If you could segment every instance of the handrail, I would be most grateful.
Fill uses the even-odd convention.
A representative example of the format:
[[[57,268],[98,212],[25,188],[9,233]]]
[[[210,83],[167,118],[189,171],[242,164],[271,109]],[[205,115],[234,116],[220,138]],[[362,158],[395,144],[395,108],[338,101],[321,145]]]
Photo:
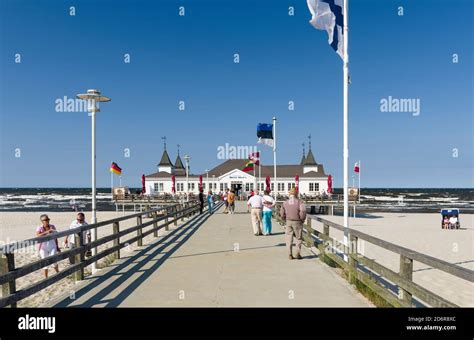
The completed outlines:
[[[321,255],[320,259],[326,262],[335,264],[343,269],[348,274],[348,278],[351,283],[359,282],[381,298],[390,305],[400,307],[408,307],[413,306],[412,295],[416,296],[430,305],[437,307],[456,307],[457,305],[443,298],[423,287],[413,282],[413,260],[423,263],[441,271],[474,283],[474,271],[395,244],[351,228],[346,228],[339,224],[308,213],[305,226],[303,230],[307,246],[317,246]],[[391,270],[357,252],[357,246],[360,239],[400,255],[400,269],[398,273]],[[348,257],[348,262],[332,252],[341,243],[329,236],[330,227],[345,232],[349,235],[351,245],[342,247],[341,253]],[[399,286],[399,297],[394,296],[387,288],[377,283],[369,273],[360,269],[364,267]],[[277,202],[275,216],[280,222],[284,223],[280,216],[281,203]],[[319,231],[312,226],[312,221],[323,223],[323,232]],[[336,247],[330,245],[331,240]],[[329,251],[324,247],[329,245]]]
[[[425,264],[437,269],[447,272],[452,275],[466,280],[470,282],[474,282],[474,271],[468,269],[431,256],[395,244],[381,239],[351,228],[347,228],[348,233],[359,238],[378,246]],[[333,228],[344,232],[346,228],[338,224],[314,215],[306,215],[314,220],[321,222]]]
[[[115,259],[120,258],[120,250],[130,244],[136,242],[140,247],[143,243],[143,238],[152,233],[157,237],[159,229],[167,230],[172,222],[176,227],[179,219],[184,219],[185,216],[192,216],[199,211],[199,203],[196,199],[178,204],[137,213],[77,228],[47,236],[34,238],[29,240],[12,243],[3,247],[0,256],[0,282],[1,288],[0,307],[9,306],[16,307],[17,302],[37,292],[51,284],[59,281],[73,274],[76,281],[83,280],[84,276],[84,267],[104,257],[113,254]],[[59,238],[68,235],[74,235],[78,246],[43,259],[28,263],[15,269],[13,251],[36,243]],[[16,280],[44,267],[64,260],[69,257],[74,259],[70,266],[61,271],[49,277],[33,283],[18,291],[16,289]],[[113,225],[113,233],[88,243],[83,243],[82,232],[94,228],[106,225]],[[108,242],[113,242],[112,246],[86,259],[85,252]],[[129,220],[134,218],[138,221],[135,225],[120,231],[120,221]],[[143,223],[142,216],[152,214],[152,220]],[[134,232],[136,236],[123,241],[119,239]],[[143,232],[143,228],[153,225],[151,229]],[[164,213],[158,216],[158,212]]]
[[[42,243],[51,240],[56,239],[70,235],[76,234],[82,232],[92,229],[99,228],[110,224],[116,222],[118,222],[137,217],[150,214],[154,212],[165,211],[163,210],[169,211],[169,209],[182,205],[178,203],[175,204],[166,206],[158,208],[148,210],[124,216],[119,217],[112,219],[91,224],[55,233],[48,235],[42,236],[20,241],[13,242],[6,245],[0,246],[0,253],[6,254],[23,248],[32,246],[38,243]],[[193,202],[197,202],[197,200],[193,200],[185,203]]]

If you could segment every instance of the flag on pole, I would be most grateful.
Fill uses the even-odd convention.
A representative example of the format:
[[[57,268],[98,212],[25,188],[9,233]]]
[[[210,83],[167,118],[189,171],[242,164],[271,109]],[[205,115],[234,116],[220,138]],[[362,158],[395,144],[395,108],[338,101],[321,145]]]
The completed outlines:
[[[359,162],[356,162],[354,168],[354,172],[356,173],[360,173],[360,169]]]
[[[110,172],[112,172],[118,175],[121,175],[122,171],[122,169],[116,164],[118,163],[112,162],[111,166],[110,167]]]
[[[254,170],[254,162],[251,160],[249,160],[245,165],[244,169],[241,171],[245,172],[249,172],[253,170]]]
[[[273,124],[267,124],[259,123],[257,126],[257,131],[258,143],[262,143],[272,147],[274,146],[273,128]]]
[[[255,165],[259,165],[260,163],[260,153],[258,152],[254,152],[249,155],[249,160],[251,160]]]
[[[344,59],[343,32],[343,0],[307,0],[307,4],[313,18],[309,21],[316,29],[328,31],[328,42],[331,46],[342,59]]]

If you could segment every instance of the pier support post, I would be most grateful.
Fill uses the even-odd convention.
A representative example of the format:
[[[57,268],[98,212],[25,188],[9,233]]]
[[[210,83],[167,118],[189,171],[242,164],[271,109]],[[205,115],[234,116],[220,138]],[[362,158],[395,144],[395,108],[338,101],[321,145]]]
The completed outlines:
[[[143,236],[142,238],[143,231],[141,226],[137,231],[137,235],[139,236],[139,240],[138,238],[137,243],[138,246],[142,246],[143,244]],[[137,219],[137,225],[141,225],[142,223],[142,216],[138,216]]]
[[[152,217],[154,221],[153,224],[153,229],[154,229],[153,233],[154,237],[158,237],[158,224],[157,220],[158,216],[157,211],[155,211],[152,213]]]
[[[5,274],[9,272],[14,271],[15,267],[14,260],[14,253],[0,253],[0,275]],[[15,279],[14,279],[2,285],[1,290],[1,297],[6,297],[16,292],[16,283]],[[16,308],[18,304],[13,303],[9,306],[12,308]]]
[[[79,246],[77,247],[82,249],[84,245],[84,241],[82,236],[81,238],[82,231],[81,233],[75,234],[74,235],[74,244]],[[74,273],[73,277],[76,282],[84,280],[84,268],[82,267]],[[82,263],[84,259],[84,252],[82,251],[79,253],[74,255],[73,259],[73,263],[74,265]]]
[[[117,221],[113,223],[113,234],[116,235],[119,233],[120,229],[119,222]],[[114,246],[118,246],[120,243],[120,238],[118,237],[113,240],[113,244]],[[115,253],[115,257],[116,259],[120,259],[120,249],[118,249]]]
[[[400,269],[399,273],[401,277],[407,280],[412,281],[413,273],[413,260],[403,255],[400,255]],[[399,299],[407,303],[411,304],[412,300],[412,295],[407,291],[399,287]]]

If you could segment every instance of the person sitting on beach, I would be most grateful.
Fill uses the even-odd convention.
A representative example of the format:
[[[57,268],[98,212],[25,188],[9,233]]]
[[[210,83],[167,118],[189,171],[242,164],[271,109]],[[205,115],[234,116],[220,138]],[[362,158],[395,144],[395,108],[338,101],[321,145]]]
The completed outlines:
[[[457,225],[458,220],[456,216],[454,215],[452,215],[449,219],[449,225],[450,229],[455,229]]]
[[[449,219],[447,215],[445,215],[443,219],[443,229],[448,229],[449,227]]]
[[[72,221],[69,228],[70,229],[78,228],[83,226],[87,226],[89,224],[85,221],[85,217],[84,213],[80,212],[76,215],[76,220]],[[64,242],[65,246],[72,249],[80,245],[76,244],[75,243],[75,234],[74,234],[66,236]],[[83,244],[87,244],[86,243],[91,241],[91,235],[90,230],[87,230],[82,232],[82,240]],[[74,264],[74,254],[69,257],[70,264]]]
[[[43,242],[41,242],[38,247],[40,258],[43,259],[54,255],[60,251],[58,244],[57,239],[53,239]],[[36,232],[37,237],[45,236],[53,233],[57,233],[55,226],[49,223],[50,219],[49,219],[48,215],[44,214],[39,217],[43,225],[37,227]],[[48,276],[48,266],[44,266],[44,274],[47,279]],[[57,274],[59,271],[57,262],[52,265]]]

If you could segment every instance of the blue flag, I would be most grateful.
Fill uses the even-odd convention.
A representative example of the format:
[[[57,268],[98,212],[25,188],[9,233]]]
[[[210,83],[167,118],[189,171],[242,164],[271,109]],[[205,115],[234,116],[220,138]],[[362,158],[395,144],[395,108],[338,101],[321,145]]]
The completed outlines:
[[[257,131],[258,143],[262,143],[268,145],[271,147],[275,146],[274,145],[273,134],[273,124],[269,124],[259,123],[257,126]]]

